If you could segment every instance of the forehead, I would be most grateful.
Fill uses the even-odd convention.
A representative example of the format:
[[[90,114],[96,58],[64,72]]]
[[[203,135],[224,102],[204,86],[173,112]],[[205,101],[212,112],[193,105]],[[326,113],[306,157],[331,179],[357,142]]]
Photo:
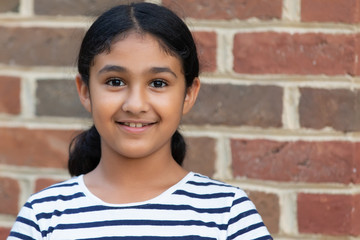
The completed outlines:
[[[93,63],[93,68],[97,68],[107,64],[118,64],[123,65],[128,68],[138,68],[145,67],[149,65],[161,66],[162,65],[168,65],[172,68],[179,69],[182,73],[182,64],[180,58],[164,47],[164,43],[162,41],[150,34],[134,32],[118,38],[113,41],[108,51],[105,51],[95,56]]]
[[[132,29],[130,30],[125,32],[118,35],[112,40],[110,45],[109,47],[109,51],[110,51],[112,46],[118,42],[124,40],[129,37],[135,39],[133,38],[140,40],[146,40],[150,39],[152,41],[157,42],[157,43],[161,50],[162,50],[166,53],[172,56],[180,58],[180,56],[169,47],[161,38],[150,33],[139,30]]]

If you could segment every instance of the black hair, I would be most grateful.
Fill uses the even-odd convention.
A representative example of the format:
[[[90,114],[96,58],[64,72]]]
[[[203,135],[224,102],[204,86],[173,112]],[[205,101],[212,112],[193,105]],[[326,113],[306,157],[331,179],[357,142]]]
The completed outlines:
[[[191,32],[183,21],[173,12],[167,8],[159,5],[144,2],[116,6],[105,12],[94,22],[84,36],[80,49],[78,59],[78,70],[84,83],[89,87],[90,69],[93,63],[95,56],[106,51],[110,51],[111,45],[116,41],[127,36],[132,31],[150,34],[158,40],[160,45],[168,54],[176,56],[181,60],[186,83],[186,88],[191,87],[195,78],[199,76],[199,62],[196,47]],[[95,126],[93,126],[88,130],[83,132],[74,138],[71,143],[69,149],[69,157],[68,168],[71,175],[76,176],[87,173],[95,169],[100,161],[101,155],[101,145],[100,136]],[[172,156],[180,166],[185,158],[186,148],[185,140],[177,130],[173,135],[171,141],[171,150]]]

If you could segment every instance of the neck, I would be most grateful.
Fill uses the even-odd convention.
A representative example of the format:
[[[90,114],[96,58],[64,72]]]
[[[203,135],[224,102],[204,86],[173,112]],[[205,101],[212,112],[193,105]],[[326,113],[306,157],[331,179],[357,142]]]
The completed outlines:
[[[117,204],[122,203],[139,202],[151,199],[157,196],[177,183],[187,174],[187,171],[177,164],[170,154],[157,154],[155,156],[139,159],[128,159],[117,157],[111,157],[105,153],[102,158],[98,166],[91,172],[85,175],[84,180],[86,185],[90,191],[105,202]]]
[[[96,179],[100,182],[105,183],[109,186],[134,188],[166,184],[167,185],[173,185],[186,175],[187,172],[180,166],[175,161],[172,157],[170,150],[168,151],[161,151],[145,158],[137,158],[135,159],[127,158],[114,154],[110,151],[103,151],[101,159],[99,164],[92,172],[88,174],[91,178]]]

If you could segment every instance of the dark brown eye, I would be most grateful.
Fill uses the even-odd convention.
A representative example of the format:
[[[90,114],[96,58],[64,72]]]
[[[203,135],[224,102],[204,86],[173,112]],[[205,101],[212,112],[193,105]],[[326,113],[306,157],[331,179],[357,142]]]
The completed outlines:
[[[167,86],[167,83],[165,81],[161,80],[155,80],[151,82],[150,86],[156,88],[161,88]]]
[[[123,86],[125,85],[123,81],[122,80],[117,78],[112,78],[114,79],[110,79],[105,83],[108,85],[117,87],[118,86]]]

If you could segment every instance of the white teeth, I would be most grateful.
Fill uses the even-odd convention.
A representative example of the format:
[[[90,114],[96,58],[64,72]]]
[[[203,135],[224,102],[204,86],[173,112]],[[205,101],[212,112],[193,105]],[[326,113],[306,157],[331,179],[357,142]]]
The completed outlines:
[[[139,123],[135,123],[131,122],[132,123],[126,122],[122,124],[124,124],[124,125],[135,128],[140,128],[146,125],[146,124]]]

